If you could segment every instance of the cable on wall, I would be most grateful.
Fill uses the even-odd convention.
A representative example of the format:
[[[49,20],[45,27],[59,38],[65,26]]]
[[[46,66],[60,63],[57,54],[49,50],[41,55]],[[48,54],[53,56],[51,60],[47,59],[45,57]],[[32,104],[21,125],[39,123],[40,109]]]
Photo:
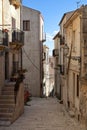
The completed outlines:
[[[23,49],[23,50],[27,58],[38,71],[40,71],[40,69],[35,65],[26,52],[24,48]]]

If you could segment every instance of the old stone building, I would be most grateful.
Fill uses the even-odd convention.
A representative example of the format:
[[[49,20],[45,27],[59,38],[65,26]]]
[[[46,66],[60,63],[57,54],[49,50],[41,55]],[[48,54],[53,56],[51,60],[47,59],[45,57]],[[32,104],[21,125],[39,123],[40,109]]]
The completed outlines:
[[[54,95],[54,92],[53,92],[55,88],[54,87],[54,59],[51,55],[50,57],[49,50],[49,49],[46,44],[45,46],[44,44],[43,49],[43,96],[47,97],[52,95],[52,91]]]
[[[80,8],[75,11],[74,12],[70,18],[65,24],[64,26],[66,33],[66,42],[69,48],[69,51],[68,58],[66,57],[67,62],[66,65],[67,72],[66,73],[66,78],[67,96],[67,100],[68,108],[73,111],[78,120],[82,120],[82,121],[86,119],[86,101],[85,97],[86,91],[85,87],[86,85],[86,52],[85,45],[86,47],[86,34],[87,36],[86,28],[87,6],[81,6]],[[84,103],[84,108],[83,106]],[[85,91],[85,95],[84,93]]]
[[[63,95],[66,95],[65,92],[66,92],[66,88],[65,91],[63,86],[65,85],[64,71],[65,73],[64,61],[64,57],[65,59],[64,54],[64,50],[65,40],[65,36],[64,25],[68,19],[69,19],[73,12],[73,11],[69,12],[68,12],[64,14],[59,24],[60,26],[60,32],[59,32],[55,35],[53,39],[54,41],[54,47],[53,54],[55,65],[55,69],[54,67],[55,71],[55,85],[56,91],[55,89],[57,97],[61,100],[63,100]],[[64,96],[64,100],[66,99]],[[63,93],[64,90],[64,94]]]
[[[51,56],[49,56],[49,96],[55,96],[55,93],[56,89],[54,83],[54,66],[55,68],[54,62],[54,58]]]
[[[44,31],[44,22],[43,18],[41,14],[42,13],[37,10],[33,9],[23,6],[21,10],[21,30],[22,28],[25,33],[25,36],[23,52],[23,67],[27,69],[27,71],[25,77],[26,77],[25,80],[25,85],[26,83],[33,97],[34,96],[40,96],[42,95],[42,91],[43,77],[42,78],[43,65],[42,61],[43,55],[43,43],[46,39]]]
[[[49,48],[45,45],[43,45],[43,96],[49,96]]]
[[[54,45],[53,54],[55,66],[54,67],[54,73],[55,77],[54,75],[55,79],[55,83],[54,81],[55,85],[54,83],[55,88],[55,92],[57,97],[60,99],[61,99],[61,91],[60,78],[60,33],[59,32],[54,36],[53,41],[54,39]]]
[[[21,49],[24,44],[23,40],[24,36],[24,32],[20,30],[20,14],[21,0],[0,0],[0,124],[6,123],[7,120],[7,124],[13,123],[12,122],[16,119],[23,113],[24,109],[24,97],[23,84],[21,80],[21,82],[17,84],[17,88],[19,88],[15,97],[14,89],[15,91],[15,86],[17,79],[18,77],[19,79],[19,71],[23,70],[22,69],[22,60]],[[14,81],[16,82],[13,82]]]
[[[87,104],[86,97],[87,99],[87,88],[86,90],[87,85],[87,81],[86,74],[87,70],[86,61],[87,57],[86,57],[87,31],[87,6],[85,5],[86,6],[82,6],[74,11],[70,12],[64,14],[59,24],[60,26],[60,59],[62,62],[63,67],[64,65],[63,72],[60,82],[62,89],[62,99],[63,103],[66,107],[66,108],[69,112],[71,116],[74,116],[79,120],[83,122],[85,122],[87,118],[87,112],[86,108]],[[61,36],[63,39],[65,40],[61,40]],[[62,47],[61,45],[62,43]]]

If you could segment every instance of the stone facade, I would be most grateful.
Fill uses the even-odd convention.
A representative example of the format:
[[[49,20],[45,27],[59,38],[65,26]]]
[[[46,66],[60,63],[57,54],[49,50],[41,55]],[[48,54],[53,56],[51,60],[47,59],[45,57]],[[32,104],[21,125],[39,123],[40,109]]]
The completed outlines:
[[[87,65],[86,61],[87,57],[87,49],[86,51],[87,44],[87,24],[86,26],[87,20],[87,6],[85,5],[86,6],[82,6],[78,9],[69,13],[69,12],[65,14],[64,15],[61,20],[59,24],[60,26],[60,36],[61,34],[60,41],[60,52],[61,64],[64,65],[64,72],[62,76],[61,74],[61,79],[60,81],[62,93],[62,98],[63,102],[67,109],[71,114],[71,110],[73,112],[73,116],[74,116],[79,120],[85,123],[86,120],[87,122],[87,102],[86,104],[87,96],[87,88],[86,90],[87,84],[87,73],[86,75],[87,69]],[[61,37],[64,37],[64,42],[61,43]],[[66,54],[66,44],[67,46],[67,50],[68,52]],[[63,43],[65,44],[62,44]]]
[[[44,36],[44,22],[42,16],[40,12],[36,10],[23,6],[21,10],[21,28],[23,29],[24,24],[23,22],[29,21],[29,30],[24,30],[25,34],[25,39],[24,43],[25,43],[23,51],[23,67],[27,69],[27,71],[25,77],[26,77],[25,80],[25,85],[26,83],[28,87],[30,92],[31,92],[32,96],[40,96],[42,92],[42,82],[43,84],[42,77],[42,68],[43,70],[42,57],[43,44]]]
[[[1,17],[0,22],[0,29],[1,31],[0,36],[3,35],[6,35],[7,34],[8,35],[5,39],[4,41],[2,41],[1,40],[2,40],[1,37],[0,38],[0,63],[1,63],[0,66],[0,75],[1,73],[0,82],[1,80],[0,85],[0,91],[1,89],[4,85],[5,81],[9,81],[11,77],[13,72],[13,54],[15,55],[15,51],[18,58],[20,54],[20,52],[17,48],[16,52],[15,49],[13,49],[10,43],[12,42],[12,34],[13,30],[19,29],[20,31],[20,7],[16,7],[16,3],[15,5],[9,0],[2,0],[4,1],[0,1],[0,11],[1,9],[0,14]],[[6,31],[4,32],[5,34],[4,34],[3,34],[2,30]],[[21,60],[17,60],[18,63]],[[6,45],[7,43],[9,45]],[[4,45],[2,44],[6,44],[5,45]],[[19,1],[18,3],[20,3]],[[3,42],[5,43],[1,43]],[[14,56],[15,57],[17,56]],[[6,43],[5,42],[6,41]]]
[[[54,62],[54,74],[55,80],[54,84],[55,88],[55,93],[58,98],[61,99],[61,92],[60,79],[60,34],[58,33],[54,36],[53,41],[54,39],[54,48],[53,52]],[[55,54],[56,53],[58,54]]]
[[[22,47],[24,44],[23,40],[24,36],[24,32],[20,30],[20,12],[21,0],[0,0],[0,93],[1,101],[0,106],[2,103],[2,109],[4,109],[6,104],[8,104],[7,107],[7,109],[12,109],[9,107],[11,95],[10,94],[14,97],[14,94],[15,86],[16,88],[15,84],[13,90],[9,91],[9,93],[8,94],[7,87],[8,85],[8,89],[11,88],[11,90],[13,86],[9,86],[15,82],[17,83],[19,77],[21,78],[20,76],[21,73],[18,73],[23,70],[22,65]],[[15,110],[15,106],[14,109],[11,113],[13,114],[14,112],[15,117],[12,118],[13,122],[16,119],[23,113],[24,109],[24,88],[23,84],[21,85],[17,84],[17,89],[19,86],[18,92],[18,96],[17,100],[19,104],[20,105],[15,104],[15,97],[13,100],[14,102],[12,102],[14,106],[17,105],[16,108],[16,112]],[[5,121],[4,119],[5,117],[6,118],[8,122],[9,115],[8,117],[5,116],[10,114],[9,113],[8,111],[0,111],[0,114],[2,114],[0,121],[4,122]],[[5,94],[3,94],[3,90],[6,89]],[[2,98],[5,96],[7,96],[6,98]],[[21,79],[21,83],[23,80]],[[3,119],[3,114],[4,116],[4,118]],[[19,97],[20,99],[20,100],[18,99]],[[11,103],[10,107],[12,105]],[[19,87],[22,86],[21,88]],[[5,105],[4,103],[5,101]]]
[[[43,45],[43,96],[44,96],[48,97],[49,95],[49,48],[45,45]]]
[[[55,95],[55,91],[54,78],[54,66],[55,68],[54,62],[54,58],[51,56],[49,56],[49,96],[54,96]]]
[[[49,49],[45,44],[43,47],[43,96],[49,97],[47,96],[53,96],[54,94],[55,89],[54,84],[54,58],[53,57],[49,55]]]
[[[82,116],[83,117],[86,119],[86,102],[84,94],[84,89],[86,94],[86,88],[85,90],[86,83],[84,86],[84,82],[82,82],[82,79],[85,79],[86,75],[86,69],[84,61],[84,58],[86,58],[86,55],[84,53],[85,50],[83,46],[84,46],[85,37],[87,35],[85,31],[85,36],[84,35],[84,25],[86,28],[86,23],[84,18],[86,18],[87,12],[86,14],[87,8],[87,6],[83,6],[77,10],[72,14],[71,18],[67,21],[65,25],[66,33],[66,37],[67,37],[66,41],[68,44],[70,50],[68,55],[67,62],[67,71],[68,69],[67,82],[66,80],[67,84],[66,85],[68,86],[67,95],[68,95],[67,100],[69,109],[74,111],[76,116],[78,120],[82,120]],[[84,103],[84,108],[83,106]]]

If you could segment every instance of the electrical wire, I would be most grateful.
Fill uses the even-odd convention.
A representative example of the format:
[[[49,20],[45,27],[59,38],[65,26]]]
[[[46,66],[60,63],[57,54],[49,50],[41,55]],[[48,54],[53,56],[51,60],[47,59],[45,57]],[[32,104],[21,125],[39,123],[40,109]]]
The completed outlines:
[[[40,71],[40,69],[35,65],[26,52],[24,48],[23,49],[23,50],[27,58],[38,71]]]

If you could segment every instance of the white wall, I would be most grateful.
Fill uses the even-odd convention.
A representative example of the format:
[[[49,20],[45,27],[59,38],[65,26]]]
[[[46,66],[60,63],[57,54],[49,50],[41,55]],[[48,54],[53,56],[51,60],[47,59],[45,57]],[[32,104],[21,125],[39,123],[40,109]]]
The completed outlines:
[[[9,0],[2,0],[0,0],[0,27],[1,31],[3,29],[1,28],[8,29],[9,39],[10,42],[11,38],[10,40],[11,36],[12,26],[11,24],[12,24],[11,18],[14,17],[15,18],[17,22],[16,27],[20,29],[20,8],[16,9],[15,8],[12,4],[11,6]],[[3,87],[5,82],[4,83],[5,79],[5,56],[3,55],[1,56],[0,54],[0,64],[1,62],[0,67],[0,78],[1,76],[0,80],[1,78],[0,83],[0,87]],[[11,77],[12,71],[12,54],[10,51],[9,56],[9,74]],[[3,23],[4,26],[2,26]],[[3,4],[2,3],[2,1],[3,1]],[[3,5],[3,8],[2,6],[2,5]]]
[[[41,28],[43,24],[43,22],[40,12],[36,10],[26,7],[23,6],[21,10],[22,11],[21,14],[21,27],[23,30],[23,20],[30,20],[30,31],[25,31],[25,40],[24,47],[25,53],[24,51],[23,54],[23,67],[27,69],[28,71],[25,76],[26,76],[25,83],[29,85],[28,86],[33,96],[40,96],[40,77],[41,67],[40,69],[41,65],[41,52],[42,54],[41,49],[42,30]],[[27,54],[27,55],[26,57],[25,51]]]

